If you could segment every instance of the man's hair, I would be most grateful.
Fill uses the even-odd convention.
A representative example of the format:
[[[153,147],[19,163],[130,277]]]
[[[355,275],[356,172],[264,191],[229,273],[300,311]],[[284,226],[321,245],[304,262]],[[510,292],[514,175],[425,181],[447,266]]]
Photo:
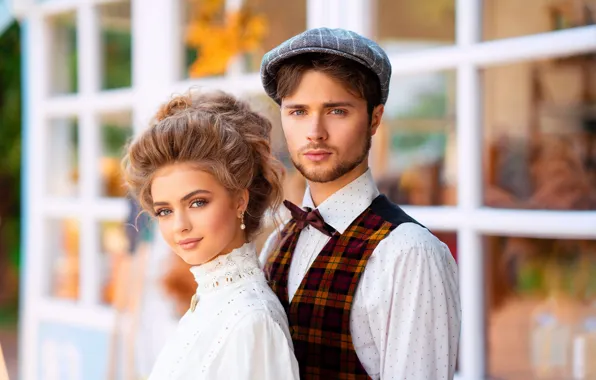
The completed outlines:
[[[367,109],[370,119],[373,109],[381,103],[381,92],[379,79],[373,72],[364,66],[352,60],[336,55],[320,53],[308,53],[294,57],[283,63],[277,72],[276,78],[277,86],[277,99],[280,104],[282,99],[293,94],[296,90],[303,76],[307,71],[314,70],[328,75],[343,84],[348,91],[354,95],[359,97],[367,102]]]

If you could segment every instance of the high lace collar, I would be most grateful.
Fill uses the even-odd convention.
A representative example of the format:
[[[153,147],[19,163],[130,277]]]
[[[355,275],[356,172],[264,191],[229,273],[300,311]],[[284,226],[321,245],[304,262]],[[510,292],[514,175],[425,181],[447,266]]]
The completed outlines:
[[[259,267],[256,249],[254,243],[247,243],[242,246],[234,250],[227,254],[219,256],[213,260],[203,265],[190,267],[190,270],[194,277],[197,284],[197,294],[209,292],[232,285],[241,279],[255,276],[261,274],[261,270]]]

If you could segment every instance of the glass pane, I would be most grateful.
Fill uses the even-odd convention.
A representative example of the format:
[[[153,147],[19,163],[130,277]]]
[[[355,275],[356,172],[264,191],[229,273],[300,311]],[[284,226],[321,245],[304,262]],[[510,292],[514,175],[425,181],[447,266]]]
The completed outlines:
[[[99,11],[99,22],[101,30],[101,45],[102,71],[101,76],[102,80],[101,85],[101,89],[113,89],[117,88],[130,87],[132,82],[132,60],[131,13],[131,5],[129,1],[107,4],[98,7]]]
[[[56,219],[47,221],[47,253],[49,260],[50,283],[47,289],[52,297],[76,300],[79,295],[79,239],[80,227],[78,219]]]
[[[455,96],[455,71],[449,71],[393,78],[382,124],[373,140],[373,153],[371,157],[371,166],[381,192],[385,193],[393,202],[404,205],[455,205],[457,201],[457,178]]]
[[[487,282],[487,330],[489,359],[488,363],[490,377],[509,380],[544,379],[596,379],[596,287],[596,241],[563,240],[488,236],[484,240],[487,261],[485,277]]]
[[[55,95],[74,93],[78,91],[77,41],[76,22],[76,16],[74,12],[70,12],[49,18],[48,23],[50,31],[49,39],[50,47],[47,52],[49,65],[50,90],[50,94]]]
[[[121,306],[126,305],[127,290],[132,284],[132,279],[130,275],[130,250],[128,237],[125,228],[125,224],[121,221],[104,221],[99,224],[100,234],[100,239],[101,271],[100,275],[101,291],[101,297],[102,303]]]
[[[486,206],[508,208],[574,210],[596,210],[596,71],[588,56],[574,56],[550,60],[525,62],[486,69],[483,76],[484,101],[485,171],[485,184],[484,201]]]
[[[48,193],[53,196],[63,196],[61,197],[76,196],[79,194],[79,177],[78,156],[79,158],[78,124],[75,118],[68,119],[57,119],[50,121],[49,135],[46,149],[48,156],[46,161],[47,169],[46,173],[47,179]]]
[[[258,72],[263,55],[286,40],[306,30],[307,26],[306,14],[307,6],[307,0],[300,0],[287,2],[283,2],[275,0],[244,0],[247,4],[247,12],[254,13],[262,18],[263,32],[260,38],[255,38],[254,42],[246,41],[249,47],[254,46],[254,50],[246,52],[243,56],[244,70],[247,72]]]
[[[577,1],[563,0],[548,1],[540,0],[528,0],[524,1],[510,0],[484,0],[483,5],[483,28],[484,40],[491,40],[529,35],[589,25],[593,24],[596,14],[596,3],[592,0],[581,0]]]
[[[455,0],[377,0],[376,6],[377,14],[376,31],[375,40],[389,53],[396,53],[428,48],[445,45],[452,45],[455,41]]]
[[[283,2],[272,0],[244,0],[238,10],[228,9],[227,14],[224,0],[203,1],[199,0],[184,0],[182,4],[183,19],[184,63],[184,77],[196,78],[222,75],[232,66],[236,66],[240,72],[259,72],[261,59],[264,53],[290,37],[305,30],[306,26],[306,0]]]
[[[101,173],[101,195],[108,197],[124,197],[126,193],[121,170],[120,163],[124,147],[133,134],[131,112],[118,113],[102,115],[101,120],[101,156],[99,164],[99,173]]]

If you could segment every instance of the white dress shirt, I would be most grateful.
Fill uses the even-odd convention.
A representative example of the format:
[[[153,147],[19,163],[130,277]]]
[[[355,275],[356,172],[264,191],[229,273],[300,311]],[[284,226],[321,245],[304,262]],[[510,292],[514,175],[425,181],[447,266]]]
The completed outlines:
[[[195,311],[189,310],[181,319],[176,331],[161,352],[150,376],[149,380],[196,380],[203,379],[214,380],[221,379],[260,380],[299,379],[298,367],[294,354],[285,311],[266,281],[262,271],[259,267],[255,247],[251,242],[206,264],[191,268],[198,285],[196,293],[198,301]]]
[[[457,265],[447,246],[425,229],[414,223],[403,223],[380,242],[370,257],[356,289],[350,316],[350,330],[356,353],[367,373],[374,379],[416,379],[453,379],[458,351],[461,318]],[[317,207],[325,221],[342,234],[360,214],[367,209],[379,193],[369,170],[357,179],[334,194]],[[291,261],[288,278],[288,295],[291,300],[312,263],[330,238],[311,226],[307,226],[300,235]],[[275,231],[267,241],[259,258],[263,266],[271,252],[277,245],[279,234]],[[315,208],[308,187],[304,196],[303,207]]]

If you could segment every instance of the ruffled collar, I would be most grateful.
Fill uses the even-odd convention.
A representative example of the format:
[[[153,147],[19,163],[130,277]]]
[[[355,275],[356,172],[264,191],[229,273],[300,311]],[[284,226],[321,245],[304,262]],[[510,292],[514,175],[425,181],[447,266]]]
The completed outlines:
[[[227,254],[219,256],[213,260],[203,265],[190,267],[190,270],[194,277],[197,284],[197,294],[202,294],[226,287],[235,284],[241,279],[261,275],[262,271],[259,267],[256,249],[254,243],[247,243]]]

